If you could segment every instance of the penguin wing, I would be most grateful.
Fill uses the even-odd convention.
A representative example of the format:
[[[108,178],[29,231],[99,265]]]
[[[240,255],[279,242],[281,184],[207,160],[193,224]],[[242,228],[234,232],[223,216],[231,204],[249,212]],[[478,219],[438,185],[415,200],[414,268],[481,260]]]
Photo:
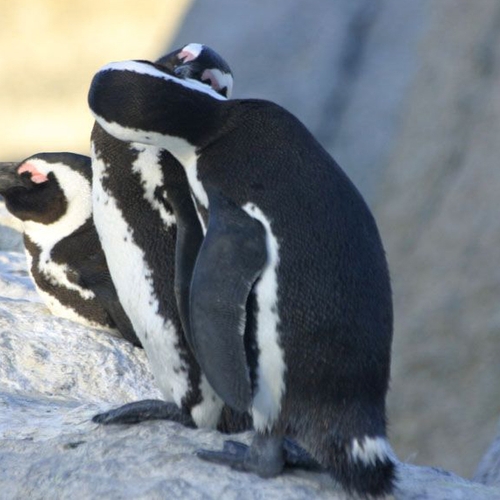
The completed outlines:
[[[134,329],[119,300],[115,289],[114,294],[109,292],[109,286],[104,287],[97,285],[91,288],[115,324],[122,337],[137,347],[142,347],[142,344],[136,334]],[[111,282],[111,286],[114,287]]]
[[[203,241],[203,231],[191,198],[189,191],[185,193],[183,191],[176,201],[179,208],[176,212],[176,222],[177,226],[175,260],[175,291],[178,309],[185,337],[192,351],[194,352],[194,345],[189,322],[189,298],[191,281],[198,253]]]
[[[109,272],[105,259],[104,254],[95,254],[78,266],[78,280],[81,285],[93,291],[96,297],[109,316],[124,339],[130,342],[135,346],[142,347],[141,343],[137,336],[133,327],[120,302]]]
[[[252,397],[251,384],[246,356],[244,339],[247,311],[247,300],[254,284],[260,275],[266,263],[267,257],[265,229],[260,222],[253,218],[232,202],[219,194],[209,194],[209,222],[207,232],[198,256],[192,278],[190,296],[190,324],[195,356],[212,387],[229,406],[240,411],[248,410]]]

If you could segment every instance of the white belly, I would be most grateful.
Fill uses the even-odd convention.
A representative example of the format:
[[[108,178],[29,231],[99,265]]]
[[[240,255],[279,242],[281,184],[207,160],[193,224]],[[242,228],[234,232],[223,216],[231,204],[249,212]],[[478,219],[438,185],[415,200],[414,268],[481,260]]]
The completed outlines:
[[[152,371],[165,399],[180,404],[182,398],[188,390],[188,382],[186,373],[188,368],[180,357],[176,348],[177,334],[172,323],[158,314],[158,302],[154,294],[152,276],[153,270],[149,268],[143,251],[132,241],[132,232],[113,198],[104,191],[99,179],[104,166],[100,160],[93,159],[94,178],[93,187],[94,221],[106,256],[109,269],[121,303],[129,318],[145,350],[151,365]]]
[[[144,348],[150,364],[152,372],[165,399],[181,406],[182,399],[190,389],[188,375],[189,367],[179,354],[178,347],[178,338],[184,332],[178,332],[172,323],[158,314],[159,304],[154,292],[152,275],[153,271],[147,263],[144,252],[132,241],[132,232],[115,201],[103,188],[100,180],[105,167],[101,160],[94,158],[93,163],[94,178],[93,186],[94,221],[107,259],[109,269],[121,303],[129,318]],[[201,386],[202,402],[191,409],[191,414],[198,427],[216,427],[223,403],[207,382],[203,375]],[[157,207],[149,200],[153,209],[159,210],[163,207]],[[151,188],[145,194],[147,200]]]

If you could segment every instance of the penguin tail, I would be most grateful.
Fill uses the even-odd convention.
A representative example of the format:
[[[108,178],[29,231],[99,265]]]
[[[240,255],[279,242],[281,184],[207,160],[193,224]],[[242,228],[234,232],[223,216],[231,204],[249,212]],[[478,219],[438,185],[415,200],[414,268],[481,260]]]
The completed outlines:
[[[366,436],[356,437],[342,443],[337,440],[331,441],[327,451],[324,443],[315,458],[329,471],[333,478],[337,481],[351,494],[355,494],[362,498],[368,499],[383,498],[393,493],[396,471],[396,457],[386,438],[382,436]]]

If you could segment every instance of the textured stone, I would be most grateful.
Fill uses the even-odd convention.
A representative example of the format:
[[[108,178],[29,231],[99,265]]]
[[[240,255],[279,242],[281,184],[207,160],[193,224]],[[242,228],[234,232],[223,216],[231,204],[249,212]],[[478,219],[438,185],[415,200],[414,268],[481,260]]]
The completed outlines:
[[[500,487],[500,431],[499,433],[481,460],[474,476],[474,480],[487,485],[492,485]]]
[[[1,498],[7,500],[59,498],[64,499],[118,498],[122,499],[161,498],[193,500],[203,499],[281,499],[300,500],[319,499],[344,500],[348,497],[328,475],[294,470],[270,481],[201,461],[193,453],[198,448],[220,449],[225,436],[213,431],[188,429],[171,422],[149,422],[134,426],[100,426],[91,422],[91,417],[98,412],[123,403],[144,398],[158,398],[159,394],[147,365],[143,351],[103,331],[93,329],[50,315],[38,298],[27,275],[23,254],[0,251],[0,470]],[[500,489],[469,482],[442,470],[398,464],[396,499],[442,500],[480,500],[500,497]],[[248,443],[250,432],[236,437]]]
[[[392,272],[396,315],[392,389],[390,397],[392,432],[401,457],[415,456],[415,461],[444,467],[469,476],[494,435],[500,411],[500,343],[497,335],[500,330],[500,219],[499,215],[500,171],[497,166],[500,129],[500,3],[486,0],[477,10],[467,1],[441,1],[434,6],[427,34],[421,46],[420,68],[413,82],[406,113],[388,165],[377,205],[377,213]]]

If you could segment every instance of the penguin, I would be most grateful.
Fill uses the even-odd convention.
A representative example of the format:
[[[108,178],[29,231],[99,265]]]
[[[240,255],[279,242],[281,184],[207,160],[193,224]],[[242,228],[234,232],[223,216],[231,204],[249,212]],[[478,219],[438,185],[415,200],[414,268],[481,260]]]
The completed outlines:
[[[91,193],[91,166],[89,157],[68,152],[37,153],[19,163],[0,163],[0,194],[4,197],[7,210],[23,223],[23,235],[29,271],[40,296],[53,314],[96,328],[118,330],[121,336],[135,345],[141,345],[128,318],[118,300],[92,218]]]
[[[174,157],[160,147],[119,141],[97,122],[91,134],[91,150],[93,177],[92,193],[94,221],[118,296],[145,350],[152,372],[166,402],[139,401],[96,415],[93,421],[104,424],[133,423],[152,418],[168,419],[193,427],[216,428],[225,432],[246,430],[252,426],[249,414],[235,412],[222,401],[212,388],[203,374],[190,349],[183,330],[189,326],[182,321],[190,283],[181,279],[184,274],[175,272],[177,246],[183,246],[182,254],[178,254],[177,266],[189,267],[203,238],[202,227],[192,199],[183,168]],[[222,99],[229,97],[232,87],[232,76],[228,65],[217,53],[208,47],[192,43],[159,59],[157,65],[165,74],[177,75],[189,84],[198,83],[214,90]],[[181,230],[177,229],[176,217],[172,207],[173,203],[184,208],[179,218],[186,221]],[[178,305],[177,296],[185,298]]]
[[[93,78],[89,92],[89,106],[98,124],[118,140],[167,150],[182,164],[204,234],[194,259],[175,268],[189,284],[186,336],[205,377],[221,399],[234,410],[251,412],[256,433],[249,448],[229,441],[222,450],[199,450],[200,458],[270,478],[283,471],[283,439],[293,438],[348,491],[367,497],[385,496],[393,491],[397,460],[386,436],[386,397],[389,381],[393,322],[392,297],[388,265],[376,222],[364,199],[343,170],[296,117],[275,103],[254,99],[226,100],[208,87],[167,74],[160,66],[143,61],[123,61],[104,66]],[[179,228],[189,223],[180,206],[173,207]],[[182,242],[176,255],[183,255]]]

